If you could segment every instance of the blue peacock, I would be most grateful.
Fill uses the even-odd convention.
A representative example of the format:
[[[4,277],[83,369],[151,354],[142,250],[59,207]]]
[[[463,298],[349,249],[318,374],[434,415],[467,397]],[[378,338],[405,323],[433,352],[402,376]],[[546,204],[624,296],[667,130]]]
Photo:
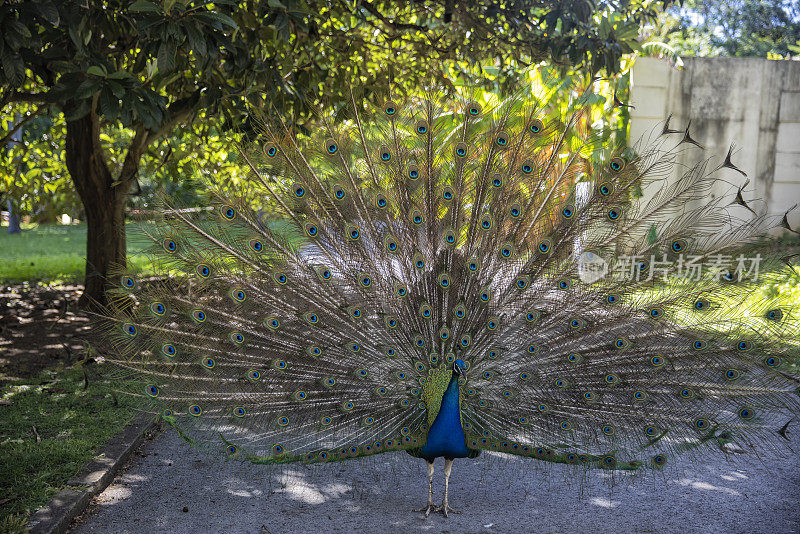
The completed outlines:
[[[588,93],[574,92],[568,111],[562,112],[544,96],[524,93],[482,102],[467,96],[444,101],[419,97],[369,110],[354,97],[347,111],[321,112],[315,126],[301,132],[276,117],[263,116],[257,150],[240,146],[236,156],[251,172],[243,183],[209,183],[209,209],[197,211],[167,208],[145,231],[162,281],[149,283],[124,273],[113,292],[114,311],[104,325],[114,348],[103,358],[119,379],[119,389],[137,397],[194,445],[255,463],[330,462],[401,450],[427,461],[430,488],[424,512],[449,514],[448,485],[454,458],[475,458],[485,449],[578,468],[640,470],[665,468],[676,454],[703,455],[735,446],[759,450],[780,445],[799,406],[797,368],[798,310],[775,297],[752,298],[765,277],[797,276],[765,233],[781,225],[791,235],[787,218],[770,217],[744,196],[746,179],[728,154],[721,163],[708,158],[671,176],[682,150],[702,150],[689,132],[666,125],[641,147],[612,146],[608,136],[586,131]],[[445,457],[445,493],[441,506],[433,502],[434,458]],[[691,264],[714,266],[700,276],[684,277],[674,269]],[[754,271],[742,258],[758,258],[762,279]]]

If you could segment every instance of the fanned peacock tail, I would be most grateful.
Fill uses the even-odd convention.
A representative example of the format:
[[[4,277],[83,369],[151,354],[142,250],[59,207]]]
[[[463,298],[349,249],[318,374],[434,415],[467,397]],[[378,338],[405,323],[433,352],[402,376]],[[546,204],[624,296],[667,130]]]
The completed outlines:
[[[718,449],[731,442],[758,450],[778,445],[799,400],[791,350],[797,350],[798,311],[751,295],[764,281],[737,259],[758,257],[761,273],[789,269],[760,237],[778,221],[757,213],[741,199],[743,180],[728,156],[720,167],[709,159],[669,180],[682,150],[699,150],[688,131],[676,133],[667,126],[654,142],[634,149],[609,147],[607,138],[587,134],[585,96],[577,96],[568,115],[562,116],[543,100],[516,95],[489,107],[470,100],[439,103],[433,100],[390,101],[369,117],[355,100],[344,122],[323,113],[317,130],[301,141],[289,125],[265,118],[261,151],[239,153],[252,173],[241,194],[227,198],[211,187],[209,211],[168,210],[147,231],[159,269],[174,276],[150,285],[123,274],[115,294],[118,315],[108,325],[115,347],[104,359],[120,371],[120,388],[140,397],[192,443],[256,462],[329,461],[402,449],[419,450],[438,411],[458,358],[469,370],[460,380],[461,421],[469,448],[501,451],[551,461],[614,468],[660,467],[675,453]],[[716,263],[717,269],[698,278],[677,276],[673,268]],[[589,154],[606,154],[602,164],[590,163]],[[708,195],[723,184],[726,195]]]

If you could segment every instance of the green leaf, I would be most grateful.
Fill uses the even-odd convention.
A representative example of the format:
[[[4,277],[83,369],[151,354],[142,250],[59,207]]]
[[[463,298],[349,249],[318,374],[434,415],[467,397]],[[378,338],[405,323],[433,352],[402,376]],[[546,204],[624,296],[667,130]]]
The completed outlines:
[[[58,11],[54,4],[48,0],[36,3],[36,8],[40,15],[48,22],[54,26],[58,27],[60,20],[60,16]]]
[[[129,6],[128,10],[134,12],[140,12],[161,13],[161,7],[151,2],[144,0],[138,0]]]
[[[268,0],[268,5],[273,8],[280,9],[287,9],[287,7],[279,0]]]
[[[4,50],[1,58],[6,80],[7,80],[12,87],[20,87],[25,81],[25,65],[20,55],[12,52],[8,49]]]
[[[105,69],[100,66],[98,66],[94,65],[89,67],[86,72],[87,74],[100,77],[105,77],[106,73]]]

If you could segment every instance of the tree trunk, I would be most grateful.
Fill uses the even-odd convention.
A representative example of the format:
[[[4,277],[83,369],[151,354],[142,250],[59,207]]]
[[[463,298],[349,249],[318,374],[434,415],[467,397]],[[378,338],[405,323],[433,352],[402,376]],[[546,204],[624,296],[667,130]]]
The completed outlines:
[[[126,267],[125,204],[131,181],[122,176],[116,183],[105,161],[99,139],[99,122],[95,113],[91,112],[86,117],[73,121],[67,121],[65,151],[66,165],[84,207],[87,225],[85,288],[79,302],[80,307],[99,309],[107,304],[106,292],[111,274]]]

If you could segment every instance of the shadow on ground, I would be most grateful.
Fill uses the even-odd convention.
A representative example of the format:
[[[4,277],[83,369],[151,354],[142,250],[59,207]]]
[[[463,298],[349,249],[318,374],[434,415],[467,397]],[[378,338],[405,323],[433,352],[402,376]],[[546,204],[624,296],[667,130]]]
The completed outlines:
[[[175,433],[167,431],[145,447],[123,475],[95,500],[92,508],[73,529],[71,533],[177,533],[226,532],[263,534],[391,531],[448,533],[573,532],[666,532],[699,533],[714,532],[781,533],[800,532],[800,457],[788,454],[782,459],[757,459],[753,454],[717,455],[695,464],[688,459],[671,469],[634,478],[599,470],[572,471],[566,466],[548,466],[532,460],[486,454],[475,460],[456,460],[451,481],[451,504],[464,513],[447,518],[437,515],[427,518],[410,510],[423,505],[427,494],[425,463],[402,452],[328,465],[268,467],[218,461],[190,448]],[[442,491],[441,464],[437,460],[436,499],[440,500]]]

